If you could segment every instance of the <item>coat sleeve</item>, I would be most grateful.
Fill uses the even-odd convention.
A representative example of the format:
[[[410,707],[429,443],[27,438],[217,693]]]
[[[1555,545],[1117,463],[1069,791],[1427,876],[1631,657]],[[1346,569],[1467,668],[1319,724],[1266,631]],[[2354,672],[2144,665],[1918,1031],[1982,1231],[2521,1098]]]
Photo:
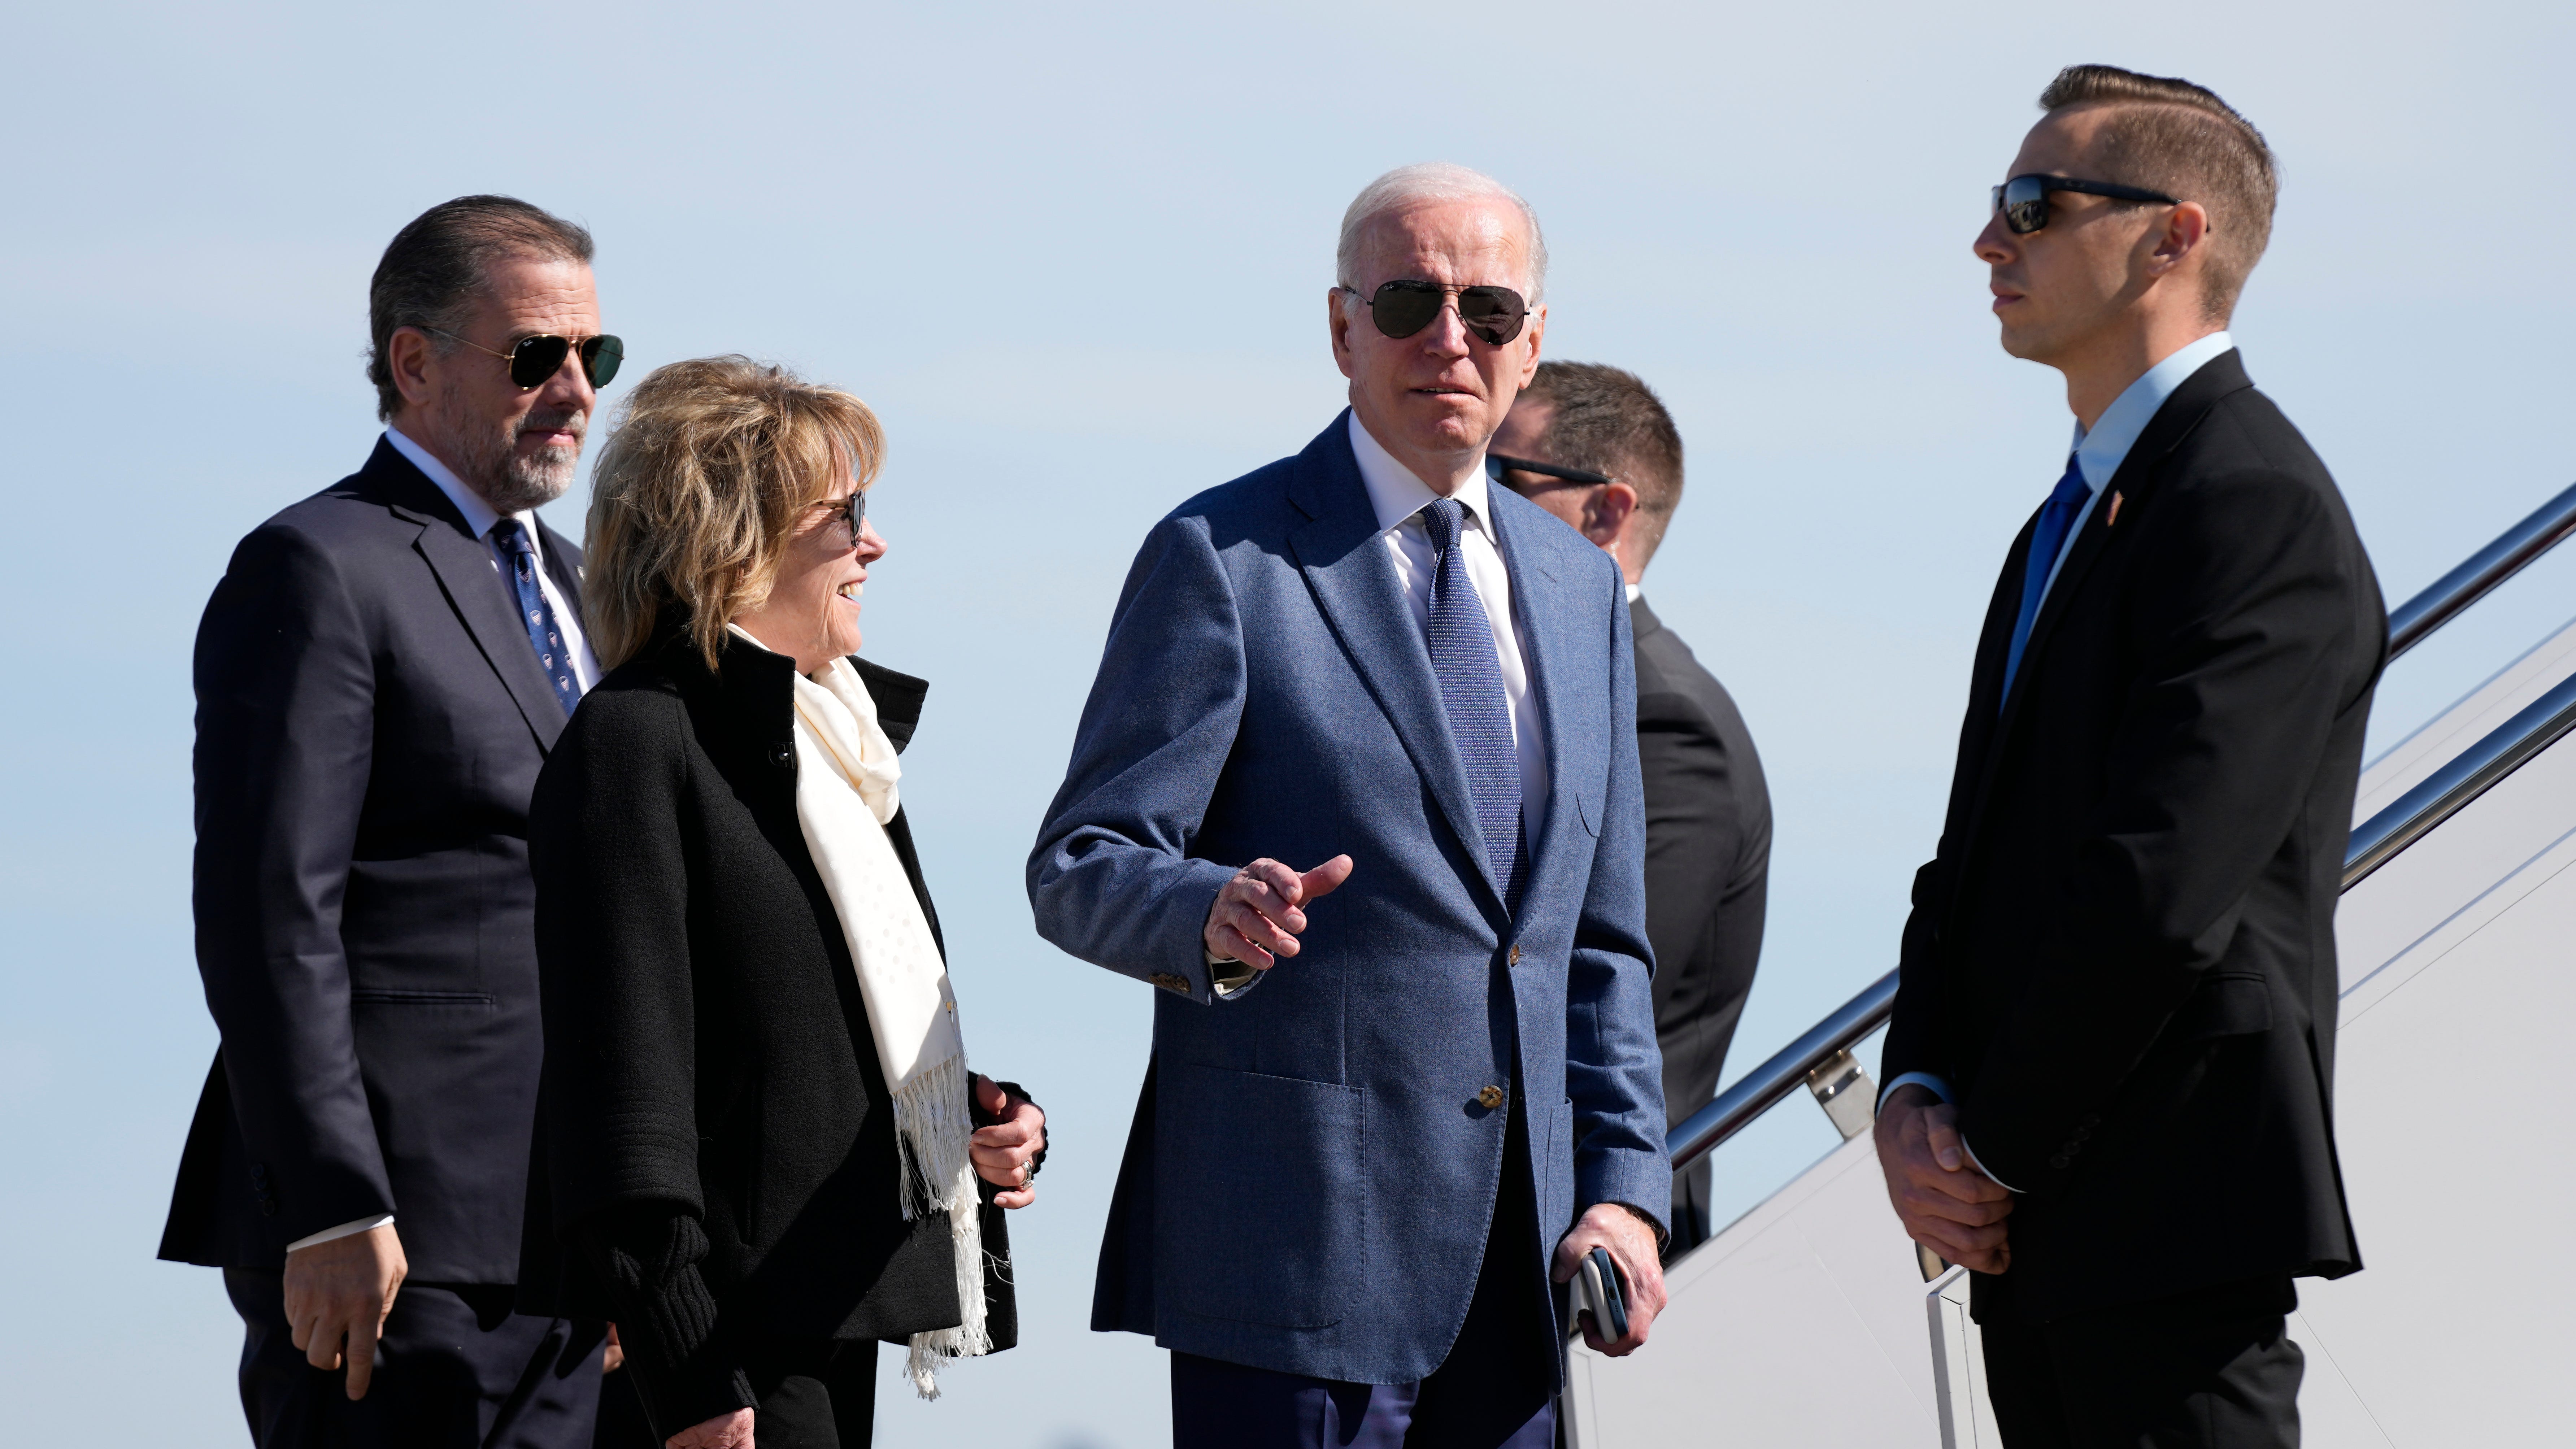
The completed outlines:
[[[257,1176],[269,1186],[278,1242],[397,1210],[357,1061],[340,914],[372,765],[376,676],[365,624],[334,558],[306,533],[273,521],[239,544],[202,617],[193,664],[196,697],[194,908],[197,958],[209,1007],[222,1036],[222,1062],[235,1115]]]
[[[1073,956],[1141,980],[1179,979],[1201,1004],[1215,1001],[1202,935],[1209,908],[1236,868],[1192,856],[1191,848],[1237,736],[1246,689],[1245,653],[1232,589],[1202,519],[1168,518],[1149,535],[1132,566],[1112,622],[1103,660],[1080,721],[1065,781],[1051,806],[1027,866],[1027,883],[1038,932]]]
[[[2227,954],[2256,879],[2290,836],[2316,775],[2333,722],[2367,688],[2380,640],[2356,637],[2368,567],[2319,488],[2272,470],[2246,470],[2194,481],[2157,501],[2124,646],[2141,660],[2107,751],[2106,789],[2057,878],[2031,884],[2063,903],[2030,981],[1997,1034],[1961,1107],[1961,1130],[1988,1169],[2022,1190],[2045,1191],[2066,1169],[2061,1146],[2130,1074],[2207,969]]]
[[[1579,1213],[1597,1203],[1617,1202],[1646,1213],[1657,1223],[1659,1238],[1668,1235],[1672,1170],[1666,1148],[1666,1116],[1652,999],[1653,953],[1648,941],[1644,887],[1645,817],[1637,743],[1635,670],[1630,620],[1618,574],[1603,558],[1611,626],[1606,643],[1611,706],[1610,764],[1591,872],[1574,939],[1567,984],[1567,1084],[1574,1111],[1576,1208]]]

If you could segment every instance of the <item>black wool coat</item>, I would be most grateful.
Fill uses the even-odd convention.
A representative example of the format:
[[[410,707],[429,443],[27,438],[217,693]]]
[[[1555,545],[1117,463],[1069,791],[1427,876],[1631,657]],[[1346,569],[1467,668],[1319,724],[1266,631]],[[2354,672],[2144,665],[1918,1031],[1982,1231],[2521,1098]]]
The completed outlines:
[[[2328,470],[2230,351],[2194,372],[2153,417],[2072,541],[2034,625],[2009,698],[2000,687],[2031,531],[2026,525],[1996,586],[1976,657],[1947,818],[1936,857],[1918,873],[1882,1070],[1942,1074],[1957,1090],[1962,1135],[1987,1171],[2016,1191],[2008,1272],[1973,1284],[1980,1320],[2033,1321],[2273,1275],[2341,1276],[2360,1267],[2332,1135],[2331,1093],[2339,980],[2333,926],[2370,701],[2386,652],[2385,612],[2369,562]]]
[[[805,844],[796,809],[792,730],[793,662],[729,636],[713,672],[677,625],[668,623],[636,658],[615,669],[583,700],[536,785],[530,831],[546,1053],[531,1174],[520,1300],[524,1310],[615,1319],[666,1434],[750,1401],[740,1371],[762,1342],[903,1338],[959,1324],[951,1243],[944,1215],[904,1219],[893,1114],[841,926]],[[987,1315],[997,1348],[1017,1338],[1005,1228],[985,1189]],[[910,742],[927,685],[853,658],[897,749]],[[887,829],[935,935],[939,930],[904,814]]]

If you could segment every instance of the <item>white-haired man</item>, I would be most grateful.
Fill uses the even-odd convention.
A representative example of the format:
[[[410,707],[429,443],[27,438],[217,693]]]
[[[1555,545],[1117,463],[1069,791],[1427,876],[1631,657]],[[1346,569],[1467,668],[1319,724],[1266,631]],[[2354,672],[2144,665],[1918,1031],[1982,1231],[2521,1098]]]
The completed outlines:
[[[1621,574],[1606,554],[1531,503],[1486,483],[1485,446],[1538,361],[1545,249],[1531,209],[1497,182],[1457,166],[1391,172],[1364,190],[1345,216],[1327,321],[1352,405],[1300,453],[1189,500],[1151,532],[1130,572],[1067,773],[1028,867],[1039,929],[1069,953],[1157,986],[1154,1048],[1104,1242],[1093,1326],[1149,1333],[1171,1350],[1176,1446],[1402,1445],[1550,1446],[1565,1308],[1552,1290],[1597,1246],[1614,1260],[1629,1297],[1626,1332],[1588,1324],[1591,1342],[1616,1355],[1640,1345],[1664,1296],[1656,1258],[1671,1185],[1648,972],[1632,654]]]

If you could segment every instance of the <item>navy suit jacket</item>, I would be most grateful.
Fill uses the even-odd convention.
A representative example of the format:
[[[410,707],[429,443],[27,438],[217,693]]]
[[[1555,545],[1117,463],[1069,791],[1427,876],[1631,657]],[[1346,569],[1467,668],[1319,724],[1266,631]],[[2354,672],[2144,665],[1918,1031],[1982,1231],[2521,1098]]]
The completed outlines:
[[[274,516],[239,544],[201,619],[194,665],[197,711],[194,900],[198,967],[222,1040],[184,1150],[160,1257],[223,1267],[278,1268],[287,1242],[359,1218],[393,1212],[415,1282],[508,1284],[516,1277],[535,1092],[542,1053],[526,832],[532,786],[566,720],[489,551],[431,480],[382,439],[360,472]],[[562,597],[579,609],[578,548],[540,525],[547,568]]]
[[[1380,1383],[1420,1379],[1445,1359],[1468,1310],[1500,1189],[1532,1193],[1539,1238],[1508,1244],[1541,1295],[1548,1253],[1584,1207],[1611,1200],[1665,1218],[1671,1181],[1650,988],[1630,620],[1610,558],[1536,506],[1497,488],[1491,502],[1547,737],[1552,788],[1544,818],[1527,822],[1531,859],[1517,917],[1497,893],[1424,639],[1400,587],[1350,447],[1345,413],[1302,452],[1190,500],[1152,530],[1130,570],[1064,781],[1028,866],[1038,930],[1072,955],[1157,985],[1154,1055],[1112,1207],[1095,1301],[1094,1328],[1147,1332],[1168,1348],[1281,1371]],[[1313,907],[1301,951],[1231,998],[1214,996],[1200,935],[1215,894],[1243,863],[1267,855],[1307,869],[1340,852],[1356,861],[1350,881]],[[1535,1180],[1504,1185],[1506,1114],[1481,1100],[1488,1086],[1520,1091]]]

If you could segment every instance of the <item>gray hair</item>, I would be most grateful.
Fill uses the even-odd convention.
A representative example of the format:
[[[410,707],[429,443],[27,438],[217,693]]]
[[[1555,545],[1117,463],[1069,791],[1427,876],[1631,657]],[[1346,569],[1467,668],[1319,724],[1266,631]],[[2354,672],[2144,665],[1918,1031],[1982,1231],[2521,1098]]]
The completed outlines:
[[[1363,232],[1372,220],[1412,204],[1497,198],[1509,201],[1523,216],[1527,236],[1528,302],[1535,305],[1543,296],[1548,254],[1539,220],[1529,203],[1494,178],[1464,166],[1440,161],[1399,167],[1380,176],[1361,191],[1347,209],[1341,225],[1337,251],[1337,282],[1347,288],[1354,285]]]

